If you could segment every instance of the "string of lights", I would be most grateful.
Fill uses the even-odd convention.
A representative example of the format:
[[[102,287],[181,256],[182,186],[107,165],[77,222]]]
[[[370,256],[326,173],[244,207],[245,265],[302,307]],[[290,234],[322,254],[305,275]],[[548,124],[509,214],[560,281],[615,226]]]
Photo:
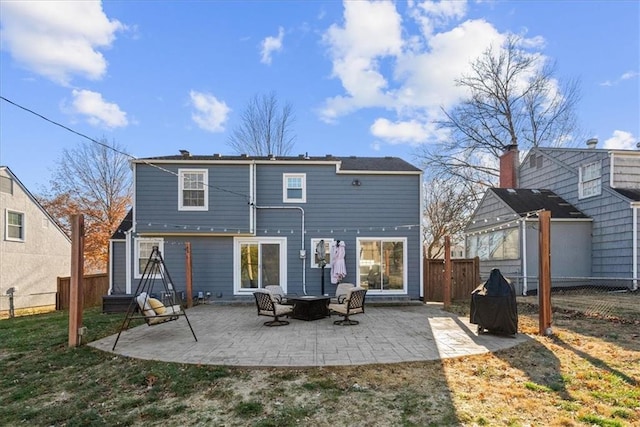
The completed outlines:
[[[479,229],[466,233],[467,236],[471,236],[493,232],[515,226],[528,219],[536,217],[541,210],[536,210],[534,211],[508,214],[495,217],[482,218],[472,221],[472,224],[479,224],[486,225]]]
[[[141,229],[137,226],[138,232],[149,233],[156,233],[161,236],[164,233],[201,233],[205,235],[209,233],[247,234],[250,233],[249,228],[227,227],[215,227],[199,225],[193,225],[144,222],[135,224],[139,226],[142,225],[150,228],[149,230]],[[376,232],[411,230],[416,227],[421,227],[417,224],[412,224],[408,225],[399,225],[368,227],[357,227],[317,228],[311,227],[304,230],[304,234],[323,234],[327,235],[344,233],[345,234],[356,234]],[[256,230],[256,234],[295,234],[300,233],[300,229],[296,228],[263,228]],[[130,231],[118,228],[118,232],[123,233]]]

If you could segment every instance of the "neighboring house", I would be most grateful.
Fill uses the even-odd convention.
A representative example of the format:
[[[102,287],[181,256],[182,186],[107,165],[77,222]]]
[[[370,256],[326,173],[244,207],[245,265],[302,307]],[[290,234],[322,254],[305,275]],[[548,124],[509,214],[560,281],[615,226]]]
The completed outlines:
[[[208,295],[215,301],[250,300],[253,290],[269,285],[280,285],[288,293],[319,295],[324,281],[324,294],[334,294],[336,285],[331,283],[331,255],[336,242],[345,242],[346,281],[369,288],[368,298],[419,299],[422,288],[421,201],[422,171],[399,158],[313,157],[192,156],[185,150],[182,155],[140,159],[132,162],[135,193],[133,207],[110,241],[110,294],[127,294],[135,292],[152,248],[158,245],[177,292],[185,291],[185,242],[191,246],[193,292]],[[323,271],[317,254],[323,241],[326,265]]]
[[[592,282],[604,285],[637,289],[640,259],[639,249],[640,233],[638,213],[640,206],[640,151],[596,149],[597,140],[588,140],[588,148],[557,148],[539,147],[531,149],[519,165],[517,147],[509,147],[501,159],[501,188],[488,190],[467,227],[467,240],[468,256],[480,256],[481,276],[486,277],[491,268],[500,268],[504,273],[518,277],[521,292],[537,289],[538,259],[538,238],[536,210],[546,209],[551,211],[551,273],[554,286],[572,286]]]
[[[71,243],[69,238],[35,198],[17,178],[8,167],[0,166],[0,229],[2,233],[0,244],[0,316],[7,316],[10,306],[8,292],[12,287],[15,291],[13,301],[15,314],[43,311],[55,309],[57,286],[57,277],[70,275],[71,261]]]

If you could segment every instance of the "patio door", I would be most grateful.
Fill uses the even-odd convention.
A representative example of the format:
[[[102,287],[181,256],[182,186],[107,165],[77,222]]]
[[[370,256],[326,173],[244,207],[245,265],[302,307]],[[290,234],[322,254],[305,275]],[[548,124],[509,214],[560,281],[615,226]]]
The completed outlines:
[[[270,285],[279,285],[286,289],[285,285],[286,281],[286,267],[285,250],[286,242],[281,239],[276,239],[265,238],[261,239],[236,239],[235,252],[236,267],[234,271],[236,290],[241,293],[246,292],[251,292],[255,289],[264,287]]]

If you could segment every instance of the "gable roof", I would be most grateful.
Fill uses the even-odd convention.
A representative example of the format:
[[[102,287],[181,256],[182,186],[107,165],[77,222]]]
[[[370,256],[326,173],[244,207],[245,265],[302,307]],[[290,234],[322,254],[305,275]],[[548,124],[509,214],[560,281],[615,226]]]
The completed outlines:
[[[528,213],[542,209],[550,211],[552,219],[588,219],[589,217],[584,214],[575,207],[557,195],[552,191],[543,189],[539,190],[535,189],[518,189],[490,188],[486,191],[491,191],[511,208],[516,213],[523,217]]]
[[[0,171],[5,171],[11,180],[17,184],[27,196],[39,209],[64,237],[70,242],[72,242],[70,238],[58,223],[56,219],[46,210],[36,198],[17,177],[10,169],[8,166],[4,166],[0,165]]]
[[[222,155],[218,154],[210,155],[192,155],[186,152],[185,155],[175,155],[152,157],[134,160],[133,163],[151,163],[158,162],[162,163],[173,162],[185,162],[228,163],[257,162],[262,163],[283,162],[299,164],[312,163],[316,164],[320,163],[337,164],[340,171],[385,172],[391,172],[420,173],[423,171],[408,162],[398,157],[389,156],[383,157],[358,157],[354,156],[338,157],[330,155],[324,156],[310,156],[306,155],[292,156],[259,156],[237,155]]]
[[[124,240],[126,237],[125,233],[131,229],[133,224],[133,208],[131,208],[125,216],[114,233],[112,235],[110,239],[113,240]]]

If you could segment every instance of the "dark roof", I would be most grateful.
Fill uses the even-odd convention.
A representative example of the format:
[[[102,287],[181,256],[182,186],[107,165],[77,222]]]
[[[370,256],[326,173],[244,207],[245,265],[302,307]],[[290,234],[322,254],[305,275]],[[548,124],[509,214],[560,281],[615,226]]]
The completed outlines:
[[[524,217],[527,213],[542,209],[551,211],[551,219],[565,219],[569,218],[574,219],[584,219],[589,218],[575,207],[560,197],[550,190],[491,188],[487,191],[492,191],[514,211]]]
[[[614,190],[625,197],[626,197],[634,201],[640,201],[640,189],[630,189],[614,188]]]
[[[341,162],[340,170],[345,171],[379,171],[402,172],[420,172],[421,170],[408,162],[398,157],[387,156],[385,157],[358,157],[354,156],[340,157],[330,155],[324,156],[307,156],[303,155],[295,156],[258,156],[236,155],[189,155],[185,156],[181,155],[160,156],[141,159],[138,162],[169,161],[205,161],[209,162],[214,161],[268,161],[272,160],[296,162],[316,162],[325,161],[334,163]]]
[[[111,237],[112,240],[121,240],[126,238],[125,232],[128,231],[132,228],[133,210],[134,209],[130,209],[116,230]]]

